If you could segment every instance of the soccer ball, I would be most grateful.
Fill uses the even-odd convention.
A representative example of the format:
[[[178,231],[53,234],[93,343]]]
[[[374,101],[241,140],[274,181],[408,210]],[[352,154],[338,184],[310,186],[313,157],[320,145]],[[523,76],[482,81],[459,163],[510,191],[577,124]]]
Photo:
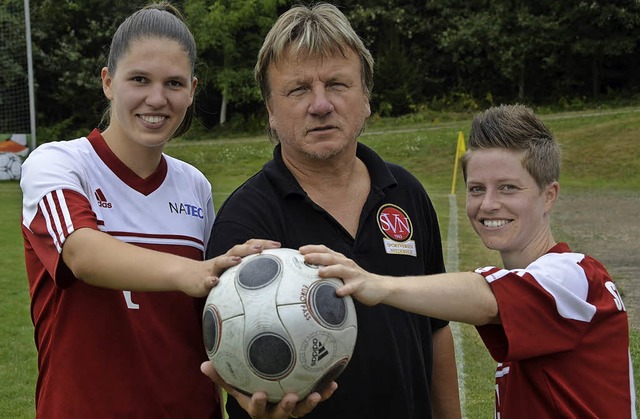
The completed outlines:
[[[20,179],[22,161],[18,155],[11,153],[0,153],[0,180],[7,179]]]
[[[305,263],[303,257],[297,250],[281,248],[266,250],[259,254],[247,256],[237,265],[228,269],[221,275],[219,283],[209,293],[203,313],[203,332],[206,351],[220,376],[228,383],[248,395],[261,391],[267,392],[269,402],[277,402],[287,393],[297,393],[301,400],[313,391],[320,391],[342,373],[351,358],[357,335],[357,324],[355,308],[351,297],[338,297],[334,292],[343,282],[335,278],[320,278],[317,273],[318,267]]]

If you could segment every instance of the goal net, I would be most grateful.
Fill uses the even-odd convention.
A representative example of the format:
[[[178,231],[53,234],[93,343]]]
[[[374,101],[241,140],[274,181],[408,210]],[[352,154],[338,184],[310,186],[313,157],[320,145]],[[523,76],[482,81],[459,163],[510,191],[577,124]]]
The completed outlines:
[[[0,142],[10,139],[20,142],[25,146],[35,146],[35,132],[33,112],[33,91],[30,72],[31,64],[30,52],[30,25],[28,19],[28,1],[18,0],[3,0],[4,5],[0,9]],[[27,137],[32,141],[27,145]]]

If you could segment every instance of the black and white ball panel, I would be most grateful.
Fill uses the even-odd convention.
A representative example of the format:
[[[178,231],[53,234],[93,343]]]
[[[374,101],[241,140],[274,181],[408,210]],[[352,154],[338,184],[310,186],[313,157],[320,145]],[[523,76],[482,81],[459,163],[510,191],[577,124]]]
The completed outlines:
[[[307,305],[310,312],[316,321],[325,327],[330,328],[339,328],[343,326],[347,319],[347,300],[336,295],[338,284],[328,281],[319,281],[311,285],[307,299]]]
[[[220,334],[221,320],[218,314],[215,306],[211,305],[205,308],[203,316],[203,333],[205,348],[208,354],[212,354],[216,352],[220,341]]]
[[[337,361],[332,368],[320,378],[315,384],[311,391],[312,392],[321,392],[325,389],[328,388],[331,383],[343,372],[347,365],[349,361],[349,359],[345,357]]]
[[[323,388],[336,378],[348,363],[354,347],[357,333],[357,321],[352,299],[336,297],[335,291],[343,282],[334,278],[318,278],[317,266],[305,264],[303,256],[295,249],[273,249],[243,258],[240,264],[229,269],[221,276],[219,284],[210,291],[203,315],[203,329],[205,345],[209,357],[224,380],[246,394],[264,391],[268,394],[270,402],[278,402],[286,392],[296,392],[303,398],[316,388]]]
[[[268,380],[278,380],[287,376],[291,371],[294,365],[295,357],[294,350],[291,343],[284,337],[280,335],[271,333],[265,333],[254,337],[248,345],[247,350],[247,357],[252,368],[257,375]]]
[[[267,286],[280,277],[282,269],[282,264],[280,259],[265,254],[265,255],[262,254],[253,258],[239,268],[236,280],[241,287],[248,289],[258,289]]]
[[[212,306],[214,306],[220,322],[235,317],[244,315],[243,303],[237,290],[235,275],[240,265],[236,265],[226,270],[221,277],[219,282],[210,292],[205,308],[205,312]]]

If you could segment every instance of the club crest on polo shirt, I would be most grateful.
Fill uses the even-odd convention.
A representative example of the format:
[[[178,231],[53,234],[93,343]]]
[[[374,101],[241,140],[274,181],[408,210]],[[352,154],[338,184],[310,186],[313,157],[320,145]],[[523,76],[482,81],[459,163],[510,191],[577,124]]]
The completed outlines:
[[[413,230],[412,223],[407,213],[401,208],[392,204],[384,204],[379,209],[377,215],[377,223],[383,235],[383,240],[386,253],[406,255],[417,257],[415,241],[412,240]]]

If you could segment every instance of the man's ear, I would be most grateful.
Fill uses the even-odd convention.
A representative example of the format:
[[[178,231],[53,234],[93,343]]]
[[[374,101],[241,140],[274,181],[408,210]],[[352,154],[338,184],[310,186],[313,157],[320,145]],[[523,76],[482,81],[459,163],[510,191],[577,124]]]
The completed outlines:
[[[265,107],[267,111],[268,115],[268,120],[269,128],[272,129],[275,121],[273,115],[273,113],[270,106],[268,101],[265,101]]]

